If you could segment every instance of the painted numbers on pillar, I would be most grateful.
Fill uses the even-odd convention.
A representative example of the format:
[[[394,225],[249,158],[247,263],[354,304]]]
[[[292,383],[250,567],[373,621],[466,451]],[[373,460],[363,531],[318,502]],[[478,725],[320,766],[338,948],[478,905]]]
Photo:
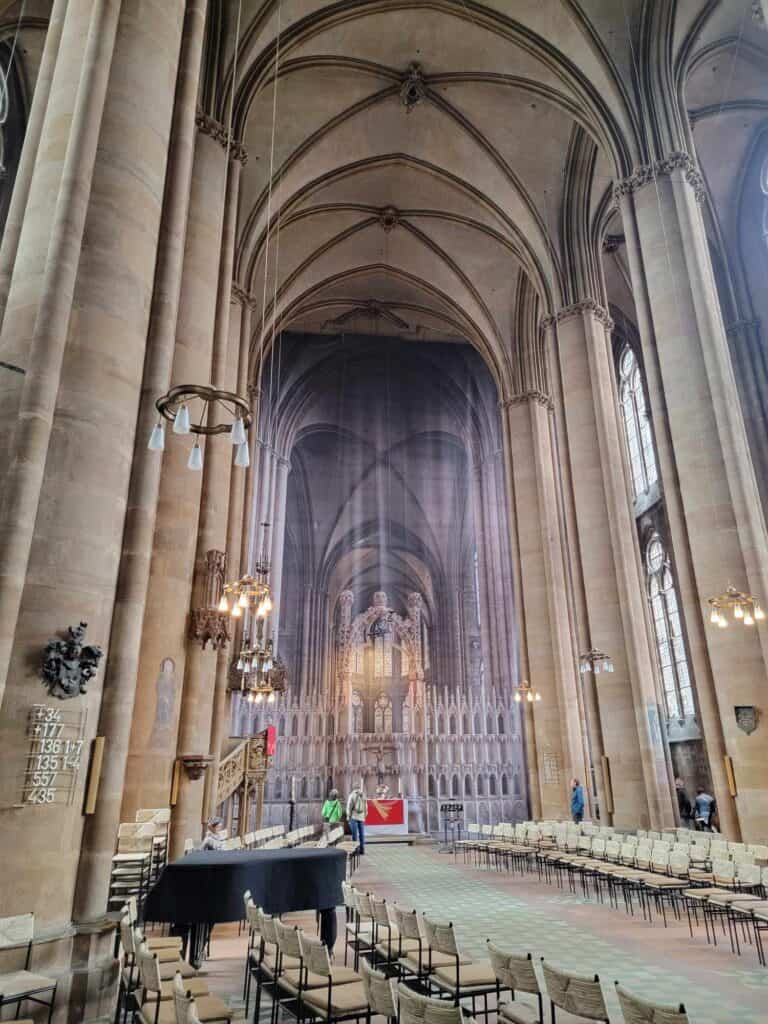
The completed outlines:
[[[41,805],[71,803],[74,793],[82,759],[86,718],[86,710],[72,711],[47,705],[34,704],[29,713],[27,735],[30,741],[23,781],[22,804]]]

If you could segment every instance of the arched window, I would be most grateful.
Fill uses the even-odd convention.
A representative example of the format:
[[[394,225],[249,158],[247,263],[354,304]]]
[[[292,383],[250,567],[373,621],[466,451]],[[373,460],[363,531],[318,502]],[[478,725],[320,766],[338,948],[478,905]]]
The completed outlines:
[[[452,790],[451,795],[454,797],[459,797],[460,793],[460,786],[459,779],[457,775],[453,775],[452,780]]]
[[[498,732],[501,736],[505,733],[504,718],[500,713],[498,719]]]
[[[646,492],[658,480],[658,471],[651,427],[646,405],[641,371],[632,347],[628,344],[623,347],[619,360],[619,394],[626,437],[634,497],[638,497]]]
[[[279,776],[275,778],[274,787],[274,799],[277,800],[281,799],[282,795],[282,781]]]
[[[470,731],[469,720],[469,716],[466,714],[462,714],[462,735],[468,735]]]
[[[479,735],[482,731],[481,720],[479,713],[476,713],[474,717],[474,732]]]
[[[485,791],[484,780],[481,774],[477,779],[477,796],[485,796]]]
[[[435,781],[434,777],[430,775],[428,778],[428,793],[430,797],[435,797],[436,793]]]
[[[292,718],[291,731],[291,737],[297,737],[299,733],[299,725],[298,718],[295,714]]]
[[[382,693],[377,699],[374,709],[374,732],[392,733],[393,716],[392,709],[392,701],[387,695]]]
[[[492,734],[494,730],[493,727],[493,718],[491,714],[488,713],[486,721],[486,731],[488,735]]]
[[[655,636],[668,714],[671,719],[694,714],[692,689],[674,579],[669,558],[659,534],[654,532],[646,545],[645,560],[647,583]]]
[[[449,731],[451,735],[456,735],[456,717],[452,714],[449,719]]]
[[[495,775],[491,775],[489,778],[489,795],[496,796],[496,787],[497,789],[496,779]]]
[[[440,796],[446,796],[446,780],[444,776],[441,776],[439,780],[439,792]]]
[[[501,787],[502,795],[505,796],[509,795],[509,788],[507,775],[503,774],[501,778]]]
[[[464,781],[464,792],[467,797],[472,796],[472,785],[471,776],[467,774]]]

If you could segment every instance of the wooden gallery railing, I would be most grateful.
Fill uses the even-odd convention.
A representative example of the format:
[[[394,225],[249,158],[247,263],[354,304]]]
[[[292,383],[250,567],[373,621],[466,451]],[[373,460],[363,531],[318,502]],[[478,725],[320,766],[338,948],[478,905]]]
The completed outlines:
[[[237,833],[242,836],[249,830],[248,825],[251,796],[255,794],[256,801],[255,830],[261,829],[266,778],[272,759],[266,755],[266,738],[263,733],[237,743],[235,748],[220,760],[216,784],[215,805],[224,819],[231,836],[233,810],[236,802],[239,809],[237,825]]]

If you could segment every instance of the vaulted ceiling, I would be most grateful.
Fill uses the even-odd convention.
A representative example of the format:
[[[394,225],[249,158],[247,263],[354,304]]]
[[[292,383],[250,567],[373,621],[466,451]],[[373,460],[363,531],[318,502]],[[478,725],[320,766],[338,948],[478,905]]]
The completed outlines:
[[[632,0],[264,0],[220,1],[212,19],[205,101],[226,121],[235,81],[234,123],[250,154],[242,175],[236,277],[257,299],[253,348],[284,327],[316,334],[380,330],[412,341],[465,341],[482,353],[503,393],[513,373],[516,307],[524,280],[539,296],[544,310],[568,301],[569,253],[578,247],[577,230],[589,241],[608,226],[613,181],[654,156],[683,146],[689,130],[669,99],[687,92],[702,121],[729,77],[722,67],[714,78],[707,68],[712,53],[727,64],[729,41],[744,44],[729,87],[750,96],[749,60],[764,65],[768,38],[751,16],[751,0],[680,0],[676,4]],[[649,129],[648,109],[660,127]]]

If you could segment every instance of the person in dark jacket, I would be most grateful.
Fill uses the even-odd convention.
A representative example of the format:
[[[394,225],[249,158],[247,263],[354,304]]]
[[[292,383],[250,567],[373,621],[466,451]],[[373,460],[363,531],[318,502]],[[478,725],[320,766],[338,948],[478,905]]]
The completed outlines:
[[[681,823],[684,827],[689,827],[692,817],[692,806],[685,789],[684,784],[682,779],[678,778],[675,781],[679,815]]]
[[[582,821],[584,815],[585,803],[584,790],[578,779],[571,779],[571,803],[570,807],[573,821],[578,824]]]

